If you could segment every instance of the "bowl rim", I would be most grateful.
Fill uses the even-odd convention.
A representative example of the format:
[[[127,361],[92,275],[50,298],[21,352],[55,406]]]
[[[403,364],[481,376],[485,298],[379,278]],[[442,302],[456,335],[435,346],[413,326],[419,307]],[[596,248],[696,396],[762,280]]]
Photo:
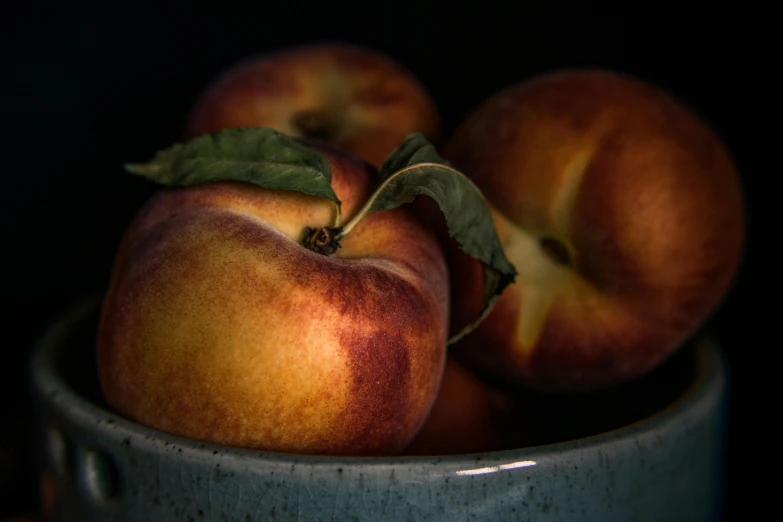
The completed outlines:
[[[707,411],[724,398],[727,386],[727,368],[719,345],[710,336],[703,336],[696,341],[696,374],[683,392],[666,406],[648,416],[617,428],[583,437],[545,444],[480,453],[437,455],[355,456],[284,453],[227,446],[178,436],[139,424],[95,403],[73,390],[58,373],[54,363],[58,349],[64,345],[63,340],[75,326],[79,324],[102,303],[103,296],[94,296],[68,308],[51,322],[35,344],[29,363],[29,379],[38,403],[46,403],[73,422],[86,427],[114,430],[110,437],[132,438],[163,447],[176,446],[200,453],[209,458],[231,456],[242,459],[288,462],[294,460],[303,465],[396,465],[430,461],[457,463],[474,462],[478,460],[497,460],[518,459],[526,455],[544,458],[549,455],[573,451],[596,450],[609,444],[672,427],[682,423],[682,416],[691,411]]]

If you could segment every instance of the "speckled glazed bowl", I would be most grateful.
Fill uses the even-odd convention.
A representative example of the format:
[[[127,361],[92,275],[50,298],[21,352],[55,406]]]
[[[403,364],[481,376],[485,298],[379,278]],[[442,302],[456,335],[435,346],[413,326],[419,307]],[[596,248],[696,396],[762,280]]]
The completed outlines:
[[[114,414],[101,403],[94,366],[94,334],[97,322],[97,304],[93,301],[74,310],[46,332],[32,360],[32,379],[41,425],[43,498],[55,521],[257,521],[280,520],[313,521],[444,521],[473,520],[504,521],[694,521],[716,520],[721,503],[726,405],[726,376],[719,350],[707,341],[694,345],[685,383],[667,403],[640,419],[601,433],[544,445],[492,453],[435,457],[339,458],[266,453],[204,444],[148,429]]]

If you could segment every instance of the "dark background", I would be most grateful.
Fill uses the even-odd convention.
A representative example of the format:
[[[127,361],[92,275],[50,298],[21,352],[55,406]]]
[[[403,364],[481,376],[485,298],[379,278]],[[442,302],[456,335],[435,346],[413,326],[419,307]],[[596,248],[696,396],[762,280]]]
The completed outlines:
[[[681,22],[680,12],[658,18],[653,11],[603,16],[563,4],[533,10],[484,7],[480,12],[424,3],[370,4],[348,8],[332,2],[313,5],[275,1],[225,17],[171,3],[134,3],[131,9],[106,12],[41,3],[13,8],[3,23],[0,45],[3,68],[0,92],[3,265],[3,341],[0,381],[6,400],[0,401],[0,477],[0,514],[35,510],[37,478],[32,472],[31,411],[25,393],[27,356],[43,328],[68,306],[105,287],[118,238],[133,213],[152,192],[151,185],[120,170],[123,162],[149,159],[152,153],[180,139],[186,117],[200,90],[228,64],[264,50],[317,39],[334,39],[364,44],[390,54],[414,72],[430,90],[442,113],[446,136],[474,105],[503,86],[551,69],[580,66],[604,67],[631,73],[663,87],[693,107],[720,133],[741,170],[750,215],[746,260],[734,290],[710,323],[727,352],[732,374],[731,416],[727,507],[730,513],[748,506],[744,493],[754,460],[742,456],[752,430],[760,424],[749,412],[759,382],[758,351],[748,347],[754,339],[762,340],[760,304],[752,299],[753,288],[765,276],[760,264],[768,235],[759,229],[760,176],[770,171],[763,158],[770,151],[761,145],[764,122],[774,124],[776,107],[765,92],[772,40],[754,17],[735,10]]]

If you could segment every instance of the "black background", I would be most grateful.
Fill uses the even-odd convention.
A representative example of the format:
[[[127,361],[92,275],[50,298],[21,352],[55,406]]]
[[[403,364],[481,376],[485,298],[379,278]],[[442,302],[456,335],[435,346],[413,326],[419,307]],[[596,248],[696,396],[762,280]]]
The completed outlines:
[[[0,493],[0,514],[34,509],[37,480],[28,464],[32,454],[29,404],[24,394],[26,362],[32,343],[50,321],[71,304],[105,287],[116,244],[126,223],[152,191],[150,184],[122,172],[121,163],[148,159],[152,153],[180,139],[185,119],[200,90],[222,69],[240,59],[268,49],[319,39],[334,39],[363,44],[388,53],[412,70],[430,90],[442,113],[446,135],[476,103],[506,85],[551,69],[582,66],[603,67],[631,73],[665,88],[690,105],[717,129],[737,162],[743,178],[750,219],[746,260],[733,292],[711,321],[727,353],[732,373],[730,441],[727,505],[730,513],[747,507],[743,491],[753,460],[743,457],[743,447],[757,423],[747,407],[756,397],[758,351],[752,343],[761,340],[759,303],[752,299],[754,285],[762,282],[761,258],[769,235],[759,231],[761,176],[771,171],[763,159],[770,151],[761,145],[765,122],[773,127],[777,108],[766,93],[773,39],[758,24],[764,15],[710,12],[685,22],[679,11],[670,14],[645,11],[604,16],[571,6],[552,4],[547,8],[509,10],[484,2],[480,11],[430,4],[367,4],[348,8],[331,1],[315,5],[274,1],[241,11],[224,8],[227,16],[164,2],[104,12],[40,3],[14,8],[2,26],[1,147],[3,270],[2,385],[5,399],[0,404],[4,472],[15,476]]]

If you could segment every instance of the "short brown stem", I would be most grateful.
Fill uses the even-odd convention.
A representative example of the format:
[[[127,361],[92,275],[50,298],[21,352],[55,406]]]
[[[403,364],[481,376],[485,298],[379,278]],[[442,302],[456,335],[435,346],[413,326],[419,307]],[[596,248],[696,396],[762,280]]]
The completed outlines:
[[[328,256],[334,254],[340,247],[338,236],[342,229],[338,227],[321,227],[315,228],[307,227],[304,232],[304,236],[302,240],[302,245],[308,249],[317,253]]]

